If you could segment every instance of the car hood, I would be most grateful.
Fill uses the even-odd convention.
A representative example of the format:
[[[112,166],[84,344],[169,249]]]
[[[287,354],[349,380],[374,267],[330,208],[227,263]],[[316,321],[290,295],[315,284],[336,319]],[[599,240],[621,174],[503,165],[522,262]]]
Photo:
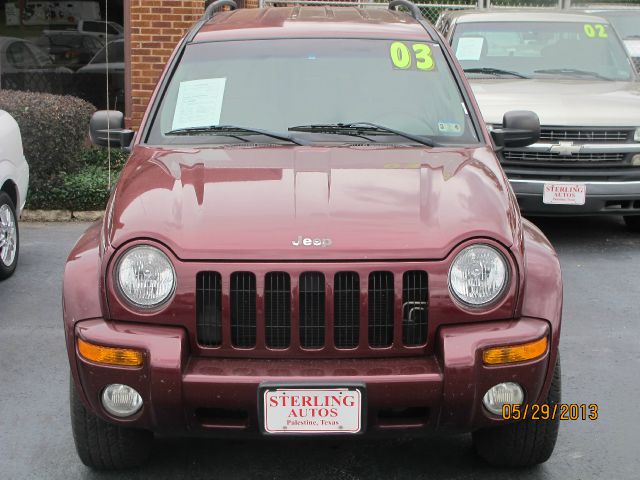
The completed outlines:
[[[165,244],[182,260],[248,260],[345,259],[349,260],[390,259],[442,259],[462,240],[474,237],[490,237],[510,247],[520,223],[518,210],[503,173],[491,148],[460,150],[437,148],[335,147],[331,148],[283,146],[162,150],[138,146],[125,167],[107,211],[106,235],[115,249],[133,239],[150,238]],[[304,238],[311,239],[312,245],[304,245]]]
[[[640,127],[640,83],[624,82],[565,80],[515,79],[482,80],[472,80],[471,84],[485,121],[492,124],[501,124],[504,113],[511,110],[531,110],[538,114],[542,125],[559,126],[626,127]]]

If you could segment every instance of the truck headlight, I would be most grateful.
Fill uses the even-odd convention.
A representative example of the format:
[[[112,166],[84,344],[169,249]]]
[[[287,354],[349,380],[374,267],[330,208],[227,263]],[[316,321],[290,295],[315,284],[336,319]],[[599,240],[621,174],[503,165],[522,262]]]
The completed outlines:
[[[640,142],[640,127],[639,127],[635,129],[634,140],[636,142]]]
[[[116,278],[120,292],[127,301],[137,307],[146,308],[154,308],[165,302],[173,293],[175,286],[175,272],[172,264],[168,257],[157,248],[146,245],[131,247],[120,259],[116,268]]]
[[[495,300],[505,291],[509,278],[508,266],[505,257],[496,249],[488,245],[476,244],[466,248],[457,255],[452,264],[449,271],[449,288],[454,297],[462,303],[469,306],[476,307],[487,305]]]

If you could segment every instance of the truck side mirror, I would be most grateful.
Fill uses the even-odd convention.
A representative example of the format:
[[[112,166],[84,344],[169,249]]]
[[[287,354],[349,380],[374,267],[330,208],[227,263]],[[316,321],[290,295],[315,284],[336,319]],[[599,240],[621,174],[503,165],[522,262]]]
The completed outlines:
[[[104,147],[109,146],[119,148],[129,148],[136,133],[132,130],[125,129],[124,116],[122,112],[110,110],[103,110],[95,112],[90,121],[90,136],[91,140],[94,145]]]
[[[536,113],[529,111],[510,111],[504,114],[502,128],[492,130],[491,134],[497,147],[505,147],[516,148],[525,147],[537,142],[540,137],[540,120]]]

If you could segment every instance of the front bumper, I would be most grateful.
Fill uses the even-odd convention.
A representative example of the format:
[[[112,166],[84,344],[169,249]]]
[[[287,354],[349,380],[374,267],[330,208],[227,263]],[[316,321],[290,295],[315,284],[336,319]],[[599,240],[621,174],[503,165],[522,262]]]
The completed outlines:
[[[552,205],[543,203],[543,191],[546,180],[511,179],[510,182],[523,214],[552,216],[557,215],[604,215],[608,214],[619,215],[640,215],[640,181],[622,181],[618,182],[596,181],[568,181],[560,183],[578,183],[586,185],[586,200],[584,205]]]
[[[555,360],[555,351],[548,351],[537,359],[507,366],[484,366],[481,353],[487,347],[520,344],[551,335],[549,323],[543,320],[524,318],[519,320],[486,322],[443,327],[439,330],[435,355],[404,358],[362,359],[226,359],[191,356],[187,334],[182,328],[106,321],[101,319],[83,321],[76,325],[75,335],[89,342],[106,346],[136,348],[144,351],[144,365],[138,368],[109,366],[92,363],[79,356],[74,343],[70,352],[74,379],[87,407],[97,415],[111,422],[167,434],[228,434],[232,432],[257,433],[259,429],[258,392],[261,384],[295,383],[323,385],[364,384],[366,389],[367,432],[443,429],[467,431],[503,421],[486,412],[480,403],[486,390],[499,382],[510,381],[523,385],[527,403],[539,402],[546,397],[551,362]],[[112,418],[102,407],[99,399],[103,389],[110,383],[125,383],[138,390],[145,402],[142,410],[129,419]]]

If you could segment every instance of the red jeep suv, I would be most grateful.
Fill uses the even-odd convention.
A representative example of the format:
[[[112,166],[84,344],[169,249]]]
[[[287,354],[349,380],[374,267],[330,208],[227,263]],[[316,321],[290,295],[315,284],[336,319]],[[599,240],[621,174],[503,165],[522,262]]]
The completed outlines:
[[[110,198],[103,221],[89,228],[70,254],[64,274],[64,323],[71,370],[71,419],[80,460],[95,468],[124,468],[144,462],[155,435],[359,436],[379,433],[408,434],[436,430],[472,431],[477,452],[491,464],[528,465],[544,462],[552,453],[558,432],[557,420],[505,419],[505,411],[536,404],[557,404],[560,396],[559,340],[563,289],[558,259],[544,235],[521,216],[495,150],[534,143],[540,133],[537,115],[524,111],[506,113],[502,128],[487,132],[464,75],[446,43],[407,0],[393,0],[389,9],[299,7],[237,10],[231,0],[214,2],[176,49],[159,83],[138,133],[125,129],[121,112],[97,111],[90,125],[94,144],[131,148],[131,155]]]

